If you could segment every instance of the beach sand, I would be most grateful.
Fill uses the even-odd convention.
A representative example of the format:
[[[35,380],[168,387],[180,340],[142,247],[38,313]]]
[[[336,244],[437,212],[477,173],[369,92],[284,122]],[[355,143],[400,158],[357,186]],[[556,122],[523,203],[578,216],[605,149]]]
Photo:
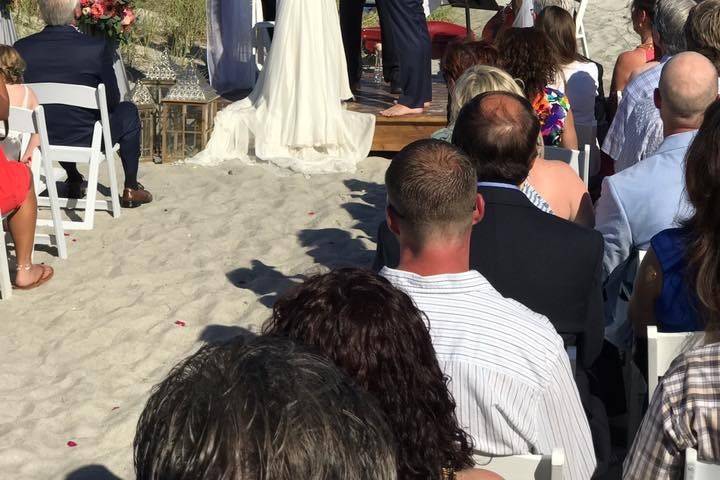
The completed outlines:
[[[370,266],[374,252],[373,240],[383,213],[385,193],[382,179],[388,160],[375,157],[362,161],[356,173],[304,177],[231,162],[215,168],[142,164],[141,181],[155,194],[155,203],[123,213],[118,220],[99,212],[93,232],[68,232],[69,259],[63,262],[46,250],[37,251],[35,259],[56,267],[56,277],[43,288],[29,292],[16,292],[11,300],[0,302],[0,457],[0,479],[94,479],[132,478],[132,443],[136,423],[152,386],[162,379],[174,364],[204,343],[226,339],[245,329],[256,331],[268,315],[276,295],[306,275],[342,265]],[[585,16],[592,58],[603,62],[607,84],[617,53],[638,43],[628,24],[625,0],[592,1]],[[474,24],[488,17],[474,13]]]

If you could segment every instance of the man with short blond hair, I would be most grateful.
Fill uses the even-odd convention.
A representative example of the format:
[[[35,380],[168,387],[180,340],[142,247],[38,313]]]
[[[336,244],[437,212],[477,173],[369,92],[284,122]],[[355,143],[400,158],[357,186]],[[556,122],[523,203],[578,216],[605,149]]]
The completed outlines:
[[[476,174],[470,159],[455,146],[436,140],[421,140],[406,147],[395,156],[386,173],[388,226],[399,240],[399,266],[395,269],[385,267],[379,273],[408,294],[427,317],[430,334],[441,366],[450,379],[449,387],[457,404],[458,421],[472,437],[475,449],[487,455],[550,454],[553,448],[563,448],[565,455],[565,479],[586,480],[592,476],[596,464],[591,435],[562,339],[547,318],[500,294],[482,274],[470,269],[470,238],[473,227],[484,215],[484,201],[476,189]],[[491,94],[482,100],[489,111],[516,109],[515,98]]]

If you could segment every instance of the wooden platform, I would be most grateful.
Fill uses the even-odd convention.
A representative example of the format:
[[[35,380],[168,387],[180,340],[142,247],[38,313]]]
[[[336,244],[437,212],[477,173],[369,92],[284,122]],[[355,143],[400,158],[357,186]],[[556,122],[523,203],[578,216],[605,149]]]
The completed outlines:
[[[361,82],[355,101],[346,103],[348,110],[376,115],[376,124],[372,150],[380,152],[396,152],[413,141],[430,137],[435,131],[446,126],[447,122],[446,110],[447,102],[447,88],[443,82],[433,82],[433,101],[431,106],[424,114],[391,118],[380,116],[379,112],[390,107],[398,96],[390,94],[388,85],[375,83],[365,76]]]

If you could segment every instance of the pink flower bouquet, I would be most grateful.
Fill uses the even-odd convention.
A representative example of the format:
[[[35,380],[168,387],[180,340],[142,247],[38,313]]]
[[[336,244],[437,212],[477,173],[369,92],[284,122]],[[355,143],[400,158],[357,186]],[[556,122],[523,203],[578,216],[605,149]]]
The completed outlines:
[[[95,35],[101,35],[111,40],[123,43],[127,43],[130,30],[136,20],[136,16],[133,9],[132,0],[80,0],[81,13],[78,19],[78,26],[87,33]]]

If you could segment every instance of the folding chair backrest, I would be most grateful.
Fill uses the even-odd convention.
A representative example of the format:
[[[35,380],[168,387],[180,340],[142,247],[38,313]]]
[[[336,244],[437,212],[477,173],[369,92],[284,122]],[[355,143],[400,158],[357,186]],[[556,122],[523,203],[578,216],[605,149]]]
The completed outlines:
[[[697,450],[690,448],[685,451],[685,471],[684,480],[716,480],[720,478],[720,464],[707,462],[698,460],[697,455]]]
[[[56,104],[72,106],[90,109],[99,110],[105,150],[107,152],[113,152],[112,138],[111,134],[105,88],[104,84],[99,84],[97,88],[80,85],[57,83],[36,83],[32,84],[27,84],[35,93],[41,105]]]
[[[493,472],[501,476],[506,480],[562,480],[564,460],[564,455],[562,449],[554,449],[551,455],[519,455],[495,457],[486,457],[478,454],[474,455],[475,464],[476,468],[482,468]]]
[[[675,358],[684,352],[700,344],[704,338],[704,332],[659,333],[656,326],[647,326],[648,346],[648,393],[651,398],[658,384],[658,379],[664,375],[672,362]]]
[[[573,169],[583,181],[587,188],[589,181],[590,145],[584,145],[581,151],[550,146],[544,147],[544,158],[547,160],[555,160],[562,161],[570,165]]]
[[[575,6],[575,14],[576,34],[579,34],[582,24],[587,6],[588,0],[575,0],[576,5]]]

